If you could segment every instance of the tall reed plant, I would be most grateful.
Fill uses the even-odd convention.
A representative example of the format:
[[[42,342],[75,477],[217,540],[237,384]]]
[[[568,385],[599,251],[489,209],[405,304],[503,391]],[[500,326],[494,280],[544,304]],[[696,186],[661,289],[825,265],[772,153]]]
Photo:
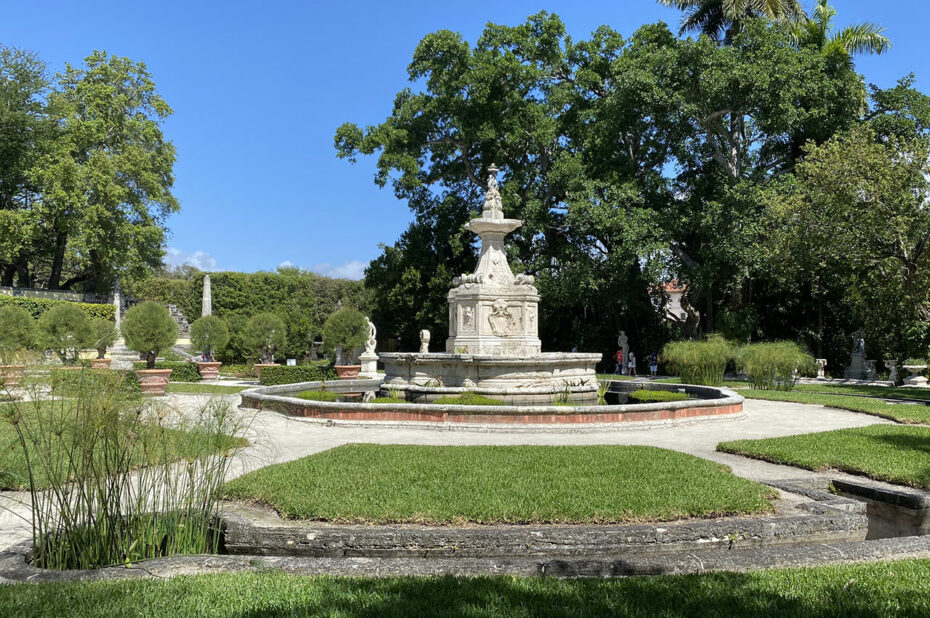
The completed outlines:
[[[747,374],[753,389],[789,391],[793,389],[799,376],[815,371],[815,359],[796,343],[789,341],[748,344],[739,350],[737,365]]]
[[[723,378],[728,363],[735,358],[735,349],[732,343],[718,335],[711,335],[702,341],[686,340],[668,343],[664,347],[661,354],[661,359],[675,373],[679,375],[683,383],[700,385],[719,386],[723,384]]]
[[[35,565],[52,569],[89,569],[181,553],[216,552],[219,536],[214,530],[221,490],[232,454],[245,443],[240,437],[244,430],[227,403],[217,398],[192,410],[178,410],[142,397],[137,389],[125,383],[126,375],[119,372],[83,370],[81,380],[70,383],[66,393],[53,399],[38,387],[25,399],[7,404],[0,411],[0,420],[15,437],[19,456],[6,467],[16,469],[31,497],[32,535]],[[8,469],[4,484],[12,477]]]

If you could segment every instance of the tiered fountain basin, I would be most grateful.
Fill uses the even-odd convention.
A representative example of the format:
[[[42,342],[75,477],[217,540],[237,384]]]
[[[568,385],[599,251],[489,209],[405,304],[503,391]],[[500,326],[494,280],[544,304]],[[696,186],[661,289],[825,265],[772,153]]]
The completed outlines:
[[[601,354],[565,353],[544,353],[528,356],[482,355],[439,353],[384,353],[378,356],[385,366],[384,389],[398,392],[412,403],[427,403],[444,396],[470,391],[512,404],[551,404],[558,396],[575,403],[597,403],[597,384],[596,365],[601,359]]]
[[[256,388],[241,393],[242,407],[274,412],[330,425],[388,426],[412,426],[441,429],[499,430],[570,430],[626,428],[740,418],[743,413],[743,398],[727,388],[671,384],[647,384],[647,389],[683,391],[693,397],[687,400],[651,403],[603,405],[532,405],[522,404],[491,406],[452,405],[423,403],[368,403],[350,400],[333,402],[311,401],[293,396],[302,391],[319,390],[321,386],[330,391],[341,393],[387,394],[386,386],[381,379],[312,382]],[[624,393],[641,388],[644,384],[627,381],[611,381],[607,397],[608,401],[621,399]],[[452,392],[465,392],[463,388],[446,387]],[[415,390],[408,389],[408,396],[414,396]]]

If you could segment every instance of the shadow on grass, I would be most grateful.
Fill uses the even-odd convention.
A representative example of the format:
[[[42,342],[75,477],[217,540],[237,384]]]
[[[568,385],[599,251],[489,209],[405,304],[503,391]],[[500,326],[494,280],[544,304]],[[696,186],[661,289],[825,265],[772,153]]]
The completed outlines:
[[[820,569],[802,569],[748,573],[620,579],[557,580],[546,578],[486,577],[471,578],[310,578],[286,575],[279,572],[225,576],[180,577],[164,581],[98,582],[57,586],[17,585],[0,591],[0,610],[28,600],[30,609],[51,616],[58,610],[83,615],[121,615],[144,607],[150,615],[217,615],[247,617],[287,615],[370,616],[718,616],[730,618],[741,616],[926,616],[930,610],[926,586],[927,562],[910,561],[907,565],[880,564]]]

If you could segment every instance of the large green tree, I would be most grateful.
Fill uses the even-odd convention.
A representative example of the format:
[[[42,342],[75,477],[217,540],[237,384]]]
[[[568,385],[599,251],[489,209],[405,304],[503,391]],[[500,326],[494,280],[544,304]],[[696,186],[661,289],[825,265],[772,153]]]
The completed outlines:
[[[65,71],[49,81],[43,64],[34,54],[0,47],[0,127],[4,139],[0,143],[0,284],[25,286],[67,290],[77,286],[106,293],[116,273],[127,279],[138,278],[162,263],[166,218],[180,207],[171,192],[175,147],[163,136],[160,125],[172,111],[158,93],[144,64],[96,51],[79,67],[67,65]]]
[[[714,39],[729,43],[740,31],[744,22],[754,18],[762,18],[769,21],[786,23],[804,21],[806,16],[799,0],[658,0],[659,4],[676,8],[683,11],[680,34],[687,32],[699,32],[707,35]]]

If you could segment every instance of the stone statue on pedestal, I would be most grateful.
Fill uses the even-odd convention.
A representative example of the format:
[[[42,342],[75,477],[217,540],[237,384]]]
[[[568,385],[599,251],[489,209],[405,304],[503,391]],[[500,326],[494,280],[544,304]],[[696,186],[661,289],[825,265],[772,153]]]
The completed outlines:
[[[424,329],[419,332],[420,342],[420,346],[419,353],[426,354],[424,353],[429,353],[429,345],[431,336],[429,330]]]
[[[623,361],[621,369],[622,375],[628,375],[628,364],[629,352],[628,337],[623,329],[618,336],[617,344],[623,353]]]
[[[369,331],[369,336],[365,344],[365,350],[359,357],[361,365],[360,376],[374,378],[378,377],[377,370],[378,355],[375,351],[377,343],[376,337],[377,330],[374,324],[366,316],[366,320]]]
[[[863,335],[861,331],[856,331],[851,335],[852,343],[852,347],[850,365],[844,370],[844,378],[857,380],[874,379],[874,376],[870,375],[874,373],[874,366],[870,372],[865,359],[865,343]]]

